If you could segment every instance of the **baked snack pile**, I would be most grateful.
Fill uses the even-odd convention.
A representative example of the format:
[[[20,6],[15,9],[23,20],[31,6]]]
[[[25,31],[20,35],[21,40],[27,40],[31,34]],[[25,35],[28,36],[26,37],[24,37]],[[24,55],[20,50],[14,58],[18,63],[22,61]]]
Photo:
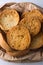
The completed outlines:
[[[5,9],[0,13],[0,47],[2,47],[6,52],[7,53],[10,55],[15,56],[19,56],[29,53],[29,51],[31,48],[34,52],[34,49],[37,49],[43,46],[43,33],[42,28],[43,30],[43,24],[42,26],[43,22],[43,14],[37,9],[35,9],[29,12],[23,12],[20,17],[19,13],[14,9],[7,8]],[[6,36],[6,41],[3,36],[5,36],[1,34],[4,32]],[[2,29],[3,31],[2,33],[1,31]]]

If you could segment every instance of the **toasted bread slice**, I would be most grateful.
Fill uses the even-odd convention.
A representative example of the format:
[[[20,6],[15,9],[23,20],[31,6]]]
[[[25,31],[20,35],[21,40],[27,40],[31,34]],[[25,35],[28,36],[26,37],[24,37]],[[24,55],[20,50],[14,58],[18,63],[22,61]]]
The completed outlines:
[[[25,26],[27,29],[28,27],[28,31],[29,30],[31,35],[34,36],[38,34],[41,28],[41,24],[39,19],[36,17],[29,17],[21,19],[20,23],[18,24]]]
[[[8,30],[12,28],[12,27],[17,25],[19,21],[19,15],[16,10],[12,9],[5,9],[5,11],[4,9],[0,15],[0,24],[3,26],[4,30]]]
[[[43,33],[39,33],[39,34],[35,36],[32,40],[30,47],[30,49],[36,49],[40,48],[43,44]]]
[[[31,39],[30,33],[29,33],[28,29],[23,26],[17,25],[19,26],[16,26],[11,29],[7,32],[7,39],[8,43],[12,49],[19,50],[23,50],[29,48]]]
[[[3,30],[2,24],[1,26],[0,24],[0,28]]]
[[[26,13],[23,13],[21,18],[28,17],[33,17],[33,16],[37,17],[40,21],[41,22],[43,22],[43,14],[37,9],[35,9],[31,11]]]
[[[5,52],[12,56],[16,57],[17,55],[17,57],[22,56],[28,53],[29,51],[29,49],[28,49],[21,51],[16,51],[11,49],[4,39],[1,33],[0,34],[0,47],[1,47],[5,50],[7,51]]]
[[[11,51],[11,49],[4,39],[1,33],[0,34],[0,46],[7,51]]]

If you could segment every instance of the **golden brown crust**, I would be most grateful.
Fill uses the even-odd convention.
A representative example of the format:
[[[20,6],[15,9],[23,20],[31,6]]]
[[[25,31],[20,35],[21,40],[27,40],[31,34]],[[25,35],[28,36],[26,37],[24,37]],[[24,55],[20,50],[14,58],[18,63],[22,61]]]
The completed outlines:
[[[35,16],[36,17],[42,22],[43,22],[43,16],[41,12],[37,9],[35,9],[31,11],[24,14],[22,14],[22,18],[27,17],[31,17]]]
[[[12,28],[12,27],[17,25],[19,21],[19,15],[16,10],[12,9],[5,9],[5,11],[4,9],[0,15],[0,24],[3,26],[4,30],[8,30]]]
[[[4,39],[1,33],[0,34],[0,46],[7,51],[11,51],[11,49],[7,43]]]
[[[19,25],[15,27],[14,27],[10,30],[7,32],[7,39],[8,43],[10,46],[12,48],[16,50],[23,50],[29,48],[31,39],[30,34],[28,30],[28,29],[23,26],[19,26]]]
[[[29,51],[29,49],[28,49],[21,51],[16,51],[11,49],[4,39],[1,33],[0,34],[0,47],[2,47],[6,52],[7,53],[12,56],[16,56],[14,57],[18,56],[17,57],[27,54]]]
[[[39,33],[38,35],[33,38],[30,46],[30,49],[36,49],[40,48],[43,44],[43,33]]]
[[[30,13],[30,16],[32,12],[33,17],[34,16],[37,16],[40,21],[43,22],[43,16],[41,12],[37,9],[35,9]]]
[[[27,17],[27,14],[28,16],[30,12],[28,10],[27,12],[23,12],[21,16],[21,18]]]
[[[30,35],[31,33],[33,37],[34,36],[38,34],[40,30],[41,26],[40,20],[36,17],[26,17],[28,18],[24,18],[20,21],[20,25],[22,25],[26,27],[26,29],[27,27],[30,32]]]

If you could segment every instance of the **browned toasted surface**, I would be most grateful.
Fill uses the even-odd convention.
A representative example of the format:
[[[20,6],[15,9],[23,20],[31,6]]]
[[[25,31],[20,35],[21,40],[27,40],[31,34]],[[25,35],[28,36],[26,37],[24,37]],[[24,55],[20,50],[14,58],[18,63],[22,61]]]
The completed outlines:
[[[2,11],[0,15],[0,24],[3,26],[4,30],[8,30],[12,28],[12,27],[17,25],[19,21],[19,15],[16,10],[12,9],[6,9]]]
[[[39,33],[39,34],[35,36],[32,40],[30,47],[30,49],[35,49],[40,48],[43,44],[43,33]]]
[[[1,33],[0,34],[0,46],[7,51],[11,51],[10,47],[9,46],[4,39]]]
[[[29,12],[24,13],[22,14],[22,18],[27,17],[31,17],[35,16],[36,17],[42,22],[43,22],[43,14],[37,9],[35,9]]]
[[[21,19],[20,24],[21,25],[25,26],[27,28],[29,28],[27,29],[31,32],[29,33],[33,35],[31,36],[34,36],[38,34],[41,28],[41,24],[39,19],[36,17],[26,17],[28,18],[24,17],[26,18]]]
[[[23,26],[19,26],[19,25],[15,27],[14,27],[10,30],[8,31],[7,35],[7,39],[8,43],[11,47],[12,48],[18,50],[23,50],[28,48],[30,44],[31,39],[30,34],[28,30],[28,29]]]

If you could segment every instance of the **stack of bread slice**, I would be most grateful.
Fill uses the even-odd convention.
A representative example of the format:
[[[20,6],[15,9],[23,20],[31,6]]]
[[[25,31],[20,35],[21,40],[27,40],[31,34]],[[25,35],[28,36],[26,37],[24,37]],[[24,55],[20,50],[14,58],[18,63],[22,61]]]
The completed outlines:
[[[10,55],[12,55],[12,56],[20,56],[29,53],[30,48],[31,50],[37,49],[43,46],[43,32],[42,32],[42,29],[43,29],[42,23],[43,24],[43,14],[38,9],[35,9],[29,12],[24,12],[21,14],[21,16],[19,14],[15,9],[10,9],[10,8],[7,8],[5,9],[0,13],[0,47],[2,47],[6,51],[6,53],[10,54]],[[5,35],[3,35],[3,32],[5,33]],[[4,38],[4,36],[7,36]],[[6,37],[6,40],[5,40]],[[2,32],[2,31],[4,31]]]

